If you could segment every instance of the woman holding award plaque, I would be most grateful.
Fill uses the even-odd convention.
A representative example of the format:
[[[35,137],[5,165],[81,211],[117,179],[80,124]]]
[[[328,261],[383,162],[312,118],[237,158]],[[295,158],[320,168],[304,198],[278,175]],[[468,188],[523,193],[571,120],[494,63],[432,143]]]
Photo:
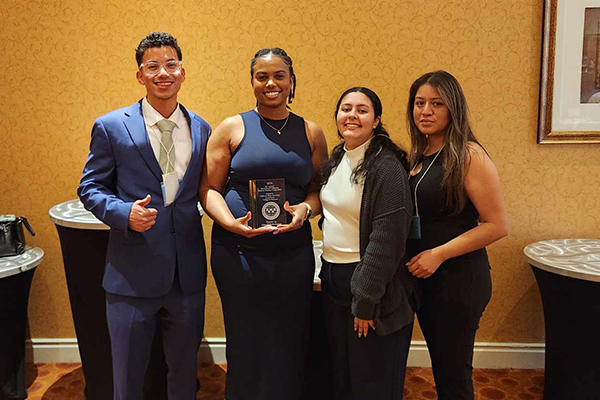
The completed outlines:
[[[255,109],[227,118],[215,129],[208,142],[200,192],[202,206],[214,222],[212,236],[211,266],[222,302],[226,331],[228,364],[226,394],[227,400],[250,399],[264,400],[301,399],[303,394],[305,350],[307,346],[310,303],[314,270],[314,259],[311,228],[308,219],[312,213],[319,214],[321,210],[318,194],[319,187],[313,180],[313,171],[318,171],[327,154],[327,146],[321,129],[315,124],[291,112],[287,106],[295,97],[296,81],[291,58],[281,48],[259,50],[251,61],[251,82],[257,102]]]
[[[411,85],[406,117],[411,140],[410,162],[412,166],[410,183],[415,201],[414,236],[408,243],[411,258],[407,266],[412,275],[423,279],[423,303],[418,312],[419,323],[426,339],[431,358],[438,399],[474,399],[474,391],[471,377],[474,344],[480,318],[491,296],[490,267],[485,247],[508,234],[507,218],[498,173],[488,154],[475,138],[468,120],[466,99],[458,81],[446,71],[434,71],[422,76]]]
[[[323,264],[320,276],[322,281],[323,304],[332,359],[336,400],[402,400],[405,370],[418,295],[418,280],[410,274],[404,264],[407,260],[406,247],[412,212],[412,203],[407,173],[408,159],[406,152],[392,142],[381,121],[382,105],[378,96],[370,88],[354,87],[343,93],[337,104],[335,114],[339,136],[344,141],[335,147],[329,160],[323,164],[321,175],[322,188],[320,194],[323,210],[322,228],[323,234]]]

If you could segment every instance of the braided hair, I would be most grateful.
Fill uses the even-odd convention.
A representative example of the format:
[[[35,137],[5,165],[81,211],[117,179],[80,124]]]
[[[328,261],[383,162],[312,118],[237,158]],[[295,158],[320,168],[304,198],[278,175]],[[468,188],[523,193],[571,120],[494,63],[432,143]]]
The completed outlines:
[[[251,61],[250,68],[251,77],[253,77],[253,70],[255,65],[259,58],[261,58],[271,54],[281,58],[289,68],[289,72],[292,78],[292,84],[290,92],[288,98],[288,103],[292,103],[295,94],[297,79],[293,69],[293,64],[292,60],[283,49],[279,48],[264,48],[259,50],[258,50]]]

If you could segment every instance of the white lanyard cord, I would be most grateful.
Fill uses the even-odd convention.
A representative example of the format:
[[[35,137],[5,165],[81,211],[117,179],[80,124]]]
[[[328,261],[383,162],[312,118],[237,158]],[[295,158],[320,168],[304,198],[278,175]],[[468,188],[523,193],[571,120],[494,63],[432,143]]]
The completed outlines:
[[[421,177],[415,186],[414,193],[414,200],[415,206],[416,216],[419,217],[418,205],[417,196],[417,190],[419,185],[429,170],[436,160],[437,158],[441,153],[443,149],[443,146],[438,152]]]

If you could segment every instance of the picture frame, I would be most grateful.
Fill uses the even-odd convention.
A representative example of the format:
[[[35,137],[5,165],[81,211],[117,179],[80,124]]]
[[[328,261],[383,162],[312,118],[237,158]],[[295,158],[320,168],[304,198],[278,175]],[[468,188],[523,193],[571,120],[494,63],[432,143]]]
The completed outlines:
[[[600,10],[600,0],[544,0],[542,55],[542,65],[540,85],[540,100],[538,122],[537,144],[588,143],[600,143],[600,64]]]

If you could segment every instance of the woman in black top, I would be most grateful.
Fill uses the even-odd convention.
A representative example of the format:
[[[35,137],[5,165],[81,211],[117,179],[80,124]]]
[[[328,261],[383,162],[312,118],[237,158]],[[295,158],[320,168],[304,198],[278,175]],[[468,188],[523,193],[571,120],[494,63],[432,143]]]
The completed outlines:
[[[335,400],[402,400],[404,375],[413,325],[418,279],[412,276],[404,266],[408,258],[405,251],[412,210],[412,204],[407,173],[408,161],[406,152],[393,143],[381,122],[382,106],[378,96],[368,88],[356,87],[344,92],[338,102],[335,113],[339,137],[343,139],[322,168],[322,187],[320,196],[323,209],[322,227],[324,244],[323,265],[321,272],[323,301],[333,366]]]
[[[411,142],[410,158],[411,166],[410,183],[415,203],[414,228],[420,227],[420,238],[409,240],[408,247],[412,257],[407,265],[412,275],[423,279],[423,303],[417,314],[430,352],[437,392],[439,400],[473,399],[472,362],[475,336],[480,318],[491,296],[491,279],[485,247],[508,234],[507,217],[498,173],[488,154],[475,138],[468,121],[466,100],[460,85],[452,75],[443,71],[435,71],[422,76],[414,82],[410,89],[407,118]]]

